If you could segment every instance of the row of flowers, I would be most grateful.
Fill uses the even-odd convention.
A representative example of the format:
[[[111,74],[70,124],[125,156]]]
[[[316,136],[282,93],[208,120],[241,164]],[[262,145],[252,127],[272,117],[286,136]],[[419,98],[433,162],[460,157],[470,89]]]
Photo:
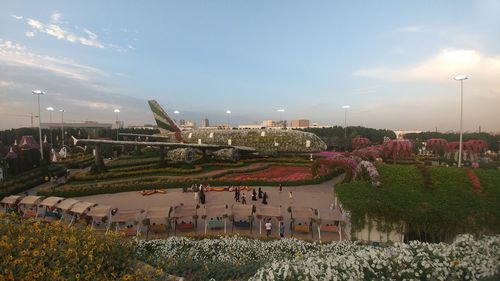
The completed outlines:
[[[380,180],[380,175],[378,171],[374,165],[371,162],[367,161],[361,161],[358,165],[356,169],[356,175],[362,175],[362,172],[365,171],[367,172],[370,179],[372,185],[376,187],[379,187],[383,184]]]
[[[311,168],[307,166],[273,166],[261,171],[250,173],[239,173],[231,174],[218,179],[225,180],[259,180],[263,179],[277,181],[281,181],[285,182],[292,181],[307,179],[312,179]]]
[[[453,244],[432,244],[413,241],[407,244],[399,243],[391,246],[377,247],[364,245],[358,242],[348,241],[327,243],[307,242],[291,238],[272,241],[264,241],[239,237],[238,236],[196,240],[183,237],[172,237],[165,240],[140,241],[138,247],[138,257],[153,265],[162,267],[166,272],[207,280],[211,278],[220,279],[238,279],[250,277],[250,280],[454,280],[474,280],[499,274],[500,244],[500,236],[486,236],[476,241],[471,235],[458,236]],[[185,272],[185,263],[195,265]],[[231,273],[224,271],[222,267],[231,268]],[[195,271],[199,264],[201,273]]]

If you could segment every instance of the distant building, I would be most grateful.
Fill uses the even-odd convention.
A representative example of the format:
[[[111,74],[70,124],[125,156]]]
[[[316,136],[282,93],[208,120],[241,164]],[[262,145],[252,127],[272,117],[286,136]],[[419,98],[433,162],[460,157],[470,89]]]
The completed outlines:
[[[124,128],[124,121],[116,121],[115,124],[114,128],[116,129],[120,129]]]
[[[114,126],[113,125],[112,123],[99,123],[95,121],[86,121],[82,123],[67,122],[61,123],[41,123],[41,128],[44,129],[59,129],[62,127],[66,128],[85,129],[110,129]],[[123,125],[123,121],[118,121],[121,122]]]
[[[158,127],[157,125],[149,124],[146,124],[142,125],[129,125],[128,128],[133,129],[157,129]]]
[[[209,127],[209,120],[206,118],[205,118],[201,120],[201,124],[200,127]]]
[[[295,120],[291,120],[291,127],[294,128],[308,128],[310,125],[310,121],[305,119],[299,119]]]
[[[287,126],[287,121],[285,120],[278,121],[268,120],[263,120],[260,126],[262,127],[271,128],[286,128]]]
[[[239,124],[238,129],[261,129],[266,128],[260,125],[240,125]]]
[[[179,125],[182,126],[186,125],[186,121],[184,119],[180,119],[179,121]]]

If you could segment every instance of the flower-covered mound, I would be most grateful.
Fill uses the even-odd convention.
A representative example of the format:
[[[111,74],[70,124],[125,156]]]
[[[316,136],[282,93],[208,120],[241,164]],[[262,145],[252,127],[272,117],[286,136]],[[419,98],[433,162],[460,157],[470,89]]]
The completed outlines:
[[[474,280],[499,274],[500,246],[500,236],[486,236],[478,240],[469,235],[459,236],[453,244],[431,244],[419,242],[412,242],[408,244],[396,244],[392,246],[374,247],[350,241],[334,242],[324,244],[293,239],[284,239],[272,241],[264,241],[239,237],[222,237],[215,239],[196,240],[183,237],[173,237],[163,240],[139,241],[138,257],[168,272],[185,277],[189,280],[208,280],[212,277],[216,280],[244,280],[248,278],[252,280],[405,280]]]
[[[302,180],[307,179],[312,179],[311,168],[308,166],[272,166],[267,169],[255,172],[247,173],[240,173],[230,174],[218,179],[241,181],[254,180],[282,181],[283,182]]]

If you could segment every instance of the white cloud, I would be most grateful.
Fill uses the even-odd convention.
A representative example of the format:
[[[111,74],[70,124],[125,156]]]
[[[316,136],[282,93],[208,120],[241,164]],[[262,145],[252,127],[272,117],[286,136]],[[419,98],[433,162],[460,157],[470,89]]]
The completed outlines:
[[[34,31],[46,34],[54,37],[60,40],[65,40],[72,43],[76,43],[77,42],[83,45],[102,49],[106,48],[106,44],[102,43],[98,38],[98,35],[88,29],[83,29],[84,35],[78,35],[70,29],[64,27],[56,23],[60,22],[60,18],[62,17],[62,14],[56,12],[51,15],[52,22],[54,23],[49,24],[45,24],[40,21],[31,18],[27,18],[27,24],[34,30],[26,32],[26,36],[31,37],[34,35]],[[112,48],[120,52],[127,49],[114,44],[107,44],[112,46]]]
[[[35,36],[35,33],[31,31],[26,31],[25,36],[30,38]]]
[[[62,14],[56,11],[57,12],[55,12],[51,15],[51,19],[53,23],[59,23],[62,16]]]
[[[21,66],[42,69],[69,78],[86,81],[91,81],[97,76],[107,76],[107,73],[99,69],[92,67],[80,64],[69,59],[63,58],[59,58],[37,54],[27,51],[25,47],[17,43],[13,43],[12,41],[2,41],[0,43],[0,62],[10,65]]]
[[[10,16],[12,16],[12,17],[18,20],[24,19],[22,18],[24,17],[20,16],[14,14]]]
[[[499,83],[498,78],[500,75],[500,55],[492,56],[486,56],[475,50],[466,50],[444,49],[436,55],[425,60],[415,65],[400,68],[396,67],[379,67],[363,69],[356,71],[355,75],[397,82],[447,82],[453,77],[459,74],[465,74],[490,83]]]
[[[76,106],[88,108],[93,109],[110,109],[117,108],[117,106],[113,104],[100,101],[90,100],[86,100],[74,98],[57,98],[57,100],[62,102],[65,104],[70,104]]]
[[[419,25],[410,25],[408,26],[403,26],[396,29],[397,32],[412,33],[421,32],[425,31],[425,26]]]
[[[39,21],[29,18],[27,20],[28,25],[35,29],[39,30],[39,31],[43,32],[43,24]]]

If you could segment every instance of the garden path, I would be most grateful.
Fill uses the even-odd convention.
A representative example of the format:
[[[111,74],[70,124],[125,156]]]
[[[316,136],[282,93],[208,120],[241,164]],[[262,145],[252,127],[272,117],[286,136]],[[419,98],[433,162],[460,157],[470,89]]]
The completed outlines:
[[[330,206],[334,199],[333,189],[332,187],[343,179],[343,175],[328,181],[317,185],[289,186],[284,185],[281,193],[277,186],[265,186],[261,187],[263,191],[268,193],[268,199],[269,205],[281,205],[286,228],[285,233],[285,237],[290,237],[290,214],[286,211],[289,206],[294,206],[311,207],[317,209],[322,213],[328,212]],[[194,193],[189,192],[183,193],[181,188],[167,189],[166,194],[156,194],[149,196],[142,196],[139,191],[95,195],[76,198],[85,201],[112,206],[119,209],[147,209],[153,207],[169,207],[183,203],[187,205],[195,205]],[[214,191],[206,193],[206,204],[226,204],[230,207],[233,204],[241,204],[234,201],[234,193],[225,191],[217,192]],[[330,233],[322,233],[322,241],[340,240],[338,234]],[[257,237],[261,236],[265,236],[265,231],[259,236],[259,222],[256,218],[252,230],[252,235]],[[201,219],[202,211],[198,220],[197,234],[202,234],[204,231],[204,220]],[[261,201],[251,201],[251,192],[245,192],[248,204],[253,204],[257,206],[262,205]],[[279,237],[278,232],[278,225],[276,221],[272,221],[273,226],[272,233],[272,237]],[[295,237],[306,239],[311,239],[311,234],[294,234]],[[238,230],[235,229],[235,233],[250,235],[250,231],[246,230]],[[318,239],[317,229],[313,225],[313,239]],[[210,234],[220,234],[222,231],[209,231]],[[289,194],[290,190],[293,194],[293,199],[289,201]],[[230,223],[228,221],[228,233],[231,233]],[[177,231],[178,235],[183,234]]]

